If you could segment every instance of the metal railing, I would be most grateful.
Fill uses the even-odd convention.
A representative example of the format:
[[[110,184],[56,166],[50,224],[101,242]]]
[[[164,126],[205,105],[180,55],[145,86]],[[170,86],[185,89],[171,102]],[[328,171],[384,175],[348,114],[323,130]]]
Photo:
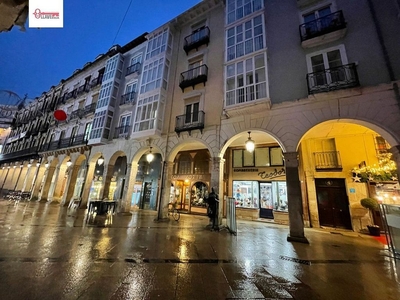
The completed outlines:
[[[184,131],[188,131],[190,132],[191,130],[200,129],[200,130],[204,129],[204,123],[205,115],[204,111],[200,111],[196,113],[194,113],[181,115],[176,117],[175,132],[179,133]]]
[[[34,146],[35,147],[30,147],[26,149],[21,150],[5,154],[0,154],[0,161],[2,162],[6,160],[18,158],[25,156],[32,155],[37,155],[38,151],[38,147]]]
[[[88,141],[87,136],[86,138],[85,134],[81,134],[75,136],[66,138],[59,140],[43,144],[39,149],[40,152],[50,151],[60,149],[62,149],[74,146],[86,145]]]
[[[328,91],[354,87],[359,85],[358,75],[355,63],[344,65],[307,74],[308,93],[311,94],[321,92],[328,92]]]
[[[380,210],[384,226],[384,228],[390,251],[397,257],[395,258],[400,258],[400,205],[380,204]]]
[[[114,139],[122,137],[128,137],[129,135],[131,126],[127,125],[123,125],[125,126],[120,126],[115,128],[114,135]]]
[[[203,65],[191,69],[185,72],[182,72],[180,76],[180,80],[179,87],[183,90],[187,87],[193,86],[193,89],[195,85],[200,83],[204,83],[204,85],[208,78],[208,69],[207,65],[203,64]]]
[[[95,112],[97,103],[92,103],[92,104],[85,106],[84,110],[83,115],[86,116],[90,114]]]
[[[136,96],[136,92],[132,91],[134,92],[125,93],[127,94],[122,95],[120,101],[120,105],[129,104],[135,104],[136,100],[135,102]]]
[[[189,51],[193,49],[198,49],[201,45],[208,44],[210,40],[210,31],[209,27],[204,27],[195,31],[191,34],[185,37],[184,47],[184,51],[185,51],[187,55]]]
[[[102,80],[102,76],[100,77],[94,78],[90,83],[90,88],[94,88],[99,85],[101,84]]]
[[[128,67],[127,68],[126,76],[136,72],[139,72],[141,64],[141,63],[138,62]]]
[[[339,151],[329,151],[325,152],[314,152],[315,166],[316,170],[335,169],[341,169],[342,167],[341,162],[340,155]]]
[[[306,40],[320,36],[334,31],[346,28],[346,23],[342,11],[338,11],[328,15],[306,23],[300,25],[299,28],[301,40],[302,42]]]
[[[79,119],[83,117],[84,115],[84,109],[78,109],[74,111],[70,114],[69,120],[73,120],[79,118]]]

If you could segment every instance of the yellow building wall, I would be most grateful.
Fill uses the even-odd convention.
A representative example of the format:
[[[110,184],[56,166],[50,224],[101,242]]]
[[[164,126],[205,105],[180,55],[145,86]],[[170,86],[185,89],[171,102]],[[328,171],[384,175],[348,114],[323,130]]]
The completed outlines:
[[[366,165],[371,165],[378,164],[375,147],[375,137],[373,134],[353,135],[352,134],[335,137],[336,152],[338,151],[341,159],[342,171],[316,171],[314,157],[314,152],[322,151],[319,146],[321,139],[304,139],[299,147],[302,167],[304,174],[300,174],[305,178],[308,203],[308,210],[310,217],[310,223],[312,227],[320,227],[315,182],[315,178],[345,178],[346,190],[349,201],[349,207],[353,231],[358,231],[366,226],[370,222],[369,218],[368,211],[360,205],[360,200],[368,196],[368,188],[366,183],[354,182],[351,170],[365,160]]]

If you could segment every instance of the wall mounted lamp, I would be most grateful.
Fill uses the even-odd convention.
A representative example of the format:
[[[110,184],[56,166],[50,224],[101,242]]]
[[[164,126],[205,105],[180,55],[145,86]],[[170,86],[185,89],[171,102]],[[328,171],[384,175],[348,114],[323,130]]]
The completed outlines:
[[[251,133],[251,131],[248,131],[249,137],[248,135],[248,139],[245,143],[246,150],[250,152],[253,152],[255,148],[255,144],[253,140],[252,140],[250,135]]]

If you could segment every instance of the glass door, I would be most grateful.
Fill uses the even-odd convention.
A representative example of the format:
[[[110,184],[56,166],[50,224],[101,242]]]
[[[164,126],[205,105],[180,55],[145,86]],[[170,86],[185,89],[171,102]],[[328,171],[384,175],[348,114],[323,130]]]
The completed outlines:
[[[260,218],[274,219],[273,215],[272,194],[272,183],[270,182],[261,182],[260,185]]]

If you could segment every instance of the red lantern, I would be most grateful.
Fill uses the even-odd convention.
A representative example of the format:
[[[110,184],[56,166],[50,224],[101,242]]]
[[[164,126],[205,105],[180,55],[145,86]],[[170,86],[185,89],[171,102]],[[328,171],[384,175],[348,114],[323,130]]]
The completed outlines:
[[[65,121],[67,119],[67,115],[65,111],[61,110],[57,110],[55,111],[54,112],[54,118],[58,121]]]

